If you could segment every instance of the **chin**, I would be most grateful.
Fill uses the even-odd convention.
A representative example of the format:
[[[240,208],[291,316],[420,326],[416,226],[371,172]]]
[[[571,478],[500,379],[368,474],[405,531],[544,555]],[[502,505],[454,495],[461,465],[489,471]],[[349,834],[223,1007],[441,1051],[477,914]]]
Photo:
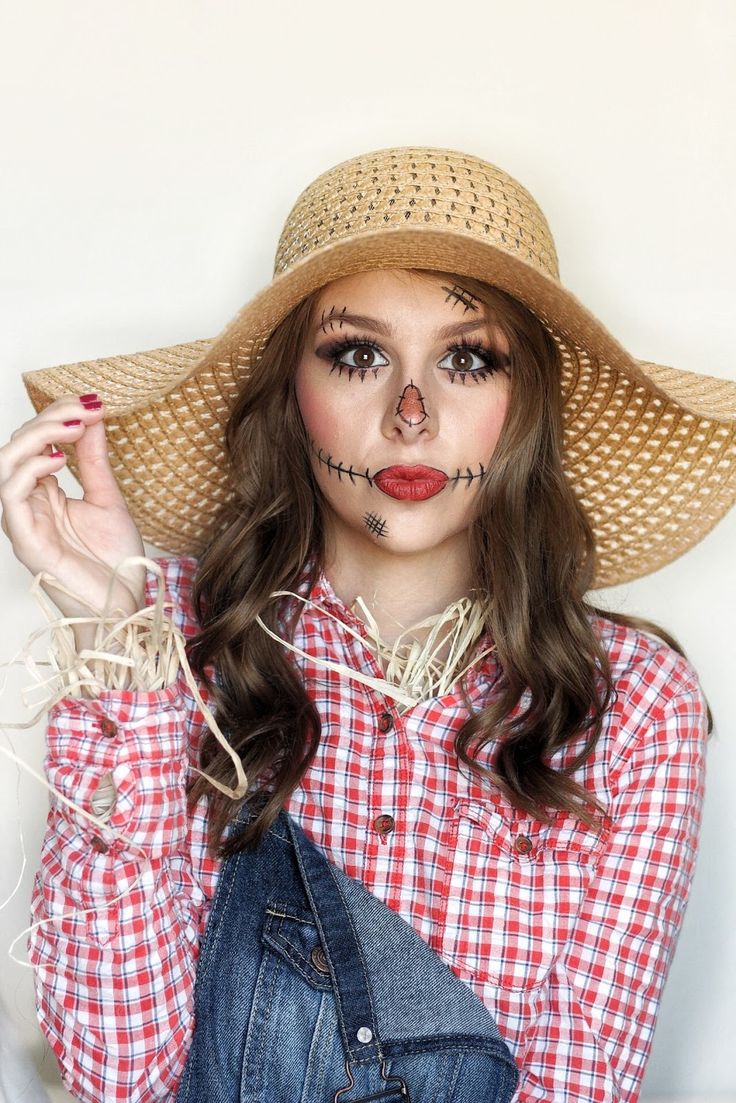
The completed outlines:
[[[363,535],[368,537],[372,545],[392,555],[400,557],[430,554],[439,550],[448,551],[454,544],[466,546],[467,528],[460,528],[456,530],[438,531],[438,526],[425,527],[408,524],[385,516],[385,536],[370,535],[364,531]]]

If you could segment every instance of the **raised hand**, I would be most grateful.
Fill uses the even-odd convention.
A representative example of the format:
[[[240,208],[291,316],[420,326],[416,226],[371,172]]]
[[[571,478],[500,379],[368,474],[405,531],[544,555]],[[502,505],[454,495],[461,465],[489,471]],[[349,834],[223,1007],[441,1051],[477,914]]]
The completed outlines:
[[[105,407],[95,397],[66,395],[58,399],[12,434],[10,441],[0,449],[0,499],[3,508],[2,528],[10,540],[16,557],[34,574],[44,570],[55,576],[64,586],[100,610],[104,606],[113,569],[126,557],[144,554],[142,540],[113,475],[108,458],[103,420]],[[140,566],[120,574],[112,595],[111,608],[125,616],[141,607],[146,573]],[[66,461],[60,445],[75,445],[83,494],[82,499],[68,498],[54,477]],[[88,607],[49,587],[48,594],[65,616],[90,616]]]

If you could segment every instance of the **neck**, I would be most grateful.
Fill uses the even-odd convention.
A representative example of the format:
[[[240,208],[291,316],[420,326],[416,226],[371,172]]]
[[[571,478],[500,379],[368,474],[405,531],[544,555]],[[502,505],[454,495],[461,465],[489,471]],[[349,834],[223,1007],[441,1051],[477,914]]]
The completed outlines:
[[[325,573],[337,595],[349,608],[357,597],[361,597],[375,619],[382,639],[390,644],[406,629],[428,617],[442,612],[451,603],[468,594],[470,582],[467,536],[465,531],[440,546],[417,554],[393,555],[378,547],[355,546],[348,533],[330,541],[325,568]]]

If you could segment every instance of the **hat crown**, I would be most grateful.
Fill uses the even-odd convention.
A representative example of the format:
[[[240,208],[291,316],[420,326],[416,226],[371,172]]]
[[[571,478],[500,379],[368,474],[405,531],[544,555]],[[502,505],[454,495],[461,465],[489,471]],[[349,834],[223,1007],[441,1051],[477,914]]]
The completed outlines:
[[[282,274],[300,260],[334,242],[382,230],[409,229],[442,229],[485,241],[522,260],[558,282],[559,276],[556,248],[547,222],[534,198],[505,171],[478,158],[454,151],[430,148],[404,147],[367,153],[338,164],[314,180],[300,195],[288,216],[277,247],[274,275]]]

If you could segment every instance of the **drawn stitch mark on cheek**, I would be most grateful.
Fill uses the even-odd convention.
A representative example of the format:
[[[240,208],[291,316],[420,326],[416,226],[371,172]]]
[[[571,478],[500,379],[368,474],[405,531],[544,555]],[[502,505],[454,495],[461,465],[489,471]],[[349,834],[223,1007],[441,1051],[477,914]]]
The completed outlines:
[[[429,416],[426,410],[423,397],[418,387],[410,380],[401,393],[395,412],[404,423],[412,427],[423,423]]]
[[[310,440],[310,447],[312,452],[319,464],[326,467],[329,475],[337,474],[339,483],[343,481],[341,477],[346,476],[350,481],[352,485],[356,485],[355,478],[365,479],[372,488],[373,479],[368,468],[363,472],[356,470],[352,464],[346,467],[342,461],[336,463],[333,459],[332,454],[327,454],[321,447],[317,446],[314,440]]]
[[[370,533],[379,537],[387,537],[388,534],[386,521],[373,513],[368,513],[364,515],[363,520]]]
[[[473,482],[482,479],[486,471],[483,464],[479,463],[479,471],[472,471],[470,467],[465,467],[466,474],[461,474],[458,467],[455,476],[451,477],[449,481],[454,489],[459,483],[464,481],[466,485],[467,490]]]
[[[463,315],[469,310],[476,312],[478,309],[479,299],[466,289],[462,288],[460,284],[455,284],[451,287],[442,285],[442,290],[447,292],[446,302],[453,298],[456,303],[460,303],[464,306]]]

